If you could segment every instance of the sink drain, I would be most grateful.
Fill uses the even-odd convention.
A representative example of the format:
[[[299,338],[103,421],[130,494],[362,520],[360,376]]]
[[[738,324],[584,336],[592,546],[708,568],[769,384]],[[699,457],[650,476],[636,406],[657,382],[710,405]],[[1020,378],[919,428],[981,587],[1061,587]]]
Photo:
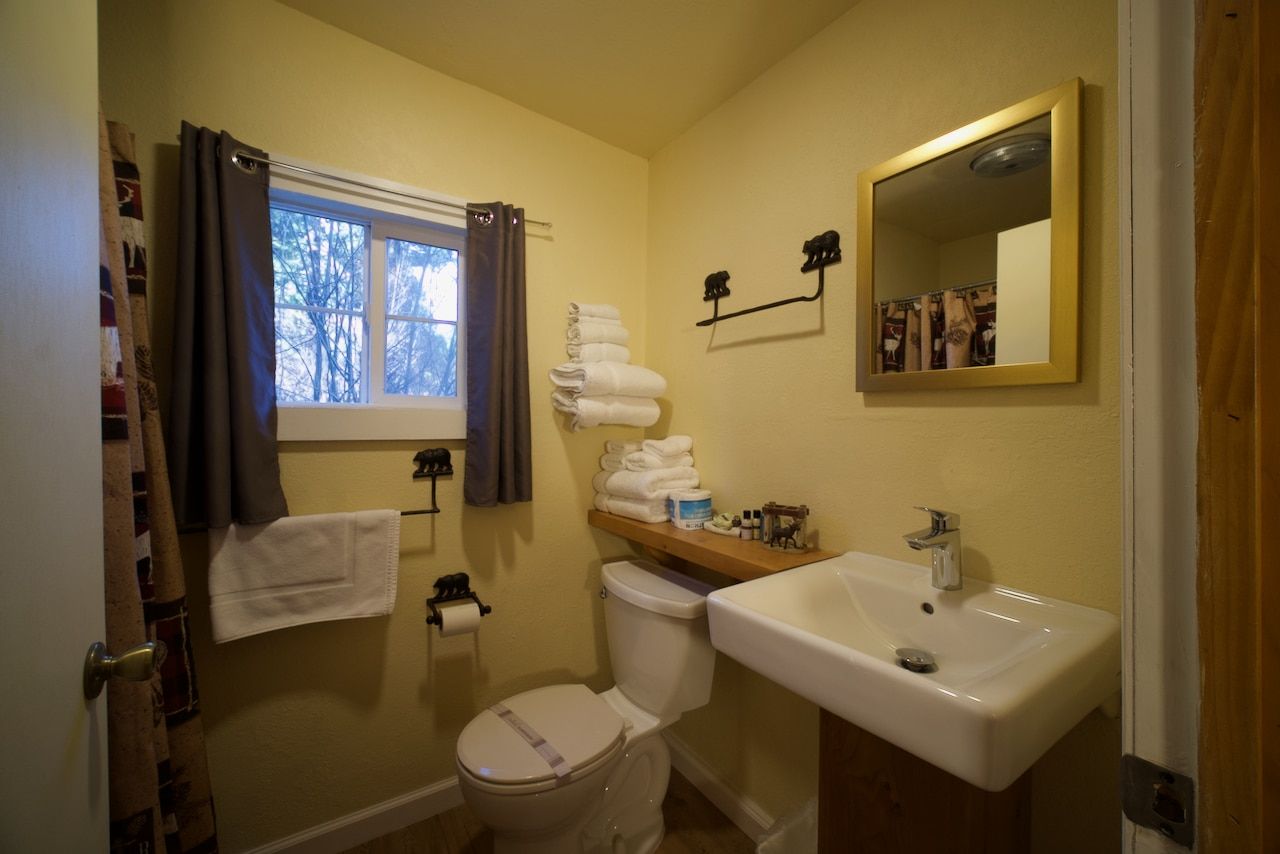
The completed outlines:
[[[932,654],[924,650],[912,648],[900,648],[895,650],[899,665],[910,671],[920,673],[930,673],[937,670],[936,662]]]

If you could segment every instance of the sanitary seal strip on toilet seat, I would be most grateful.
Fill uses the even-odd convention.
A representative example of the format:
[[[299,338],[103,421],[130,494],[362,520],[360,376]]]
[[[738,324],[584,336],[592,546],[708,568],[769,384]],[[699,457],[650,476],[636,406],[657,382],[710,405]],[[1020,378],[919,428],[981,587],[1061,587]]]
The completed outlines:
[[[502,703],[496,703],[488,708],[513,729],[547,762],[557,779],[557,785],[568,782],[572,772],[572,768],[562,755],[535,730],[522,719]]]

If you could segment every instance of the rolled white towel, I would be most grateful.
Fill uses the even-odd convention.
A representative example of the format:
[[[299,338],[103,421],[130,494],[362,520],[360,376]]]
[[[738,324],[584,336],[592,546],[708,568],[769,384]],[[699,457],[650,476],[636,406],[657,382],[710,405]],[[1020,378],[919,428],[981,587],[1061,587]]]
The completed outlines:
[[[570,324],[566,332],[567,341],[572,344],[607,343],[626,345],[629,340],[629,332],[626,327],[616,324],[585,322]]]
[[[570,326],[583,323],[587,323],[616,326],[622,325],[620,319],[615,318],[590,315],[585,315],[579,316],[571,315],[566,319]]]
[[[618,344],[603,342],[581,344],[567,344],[566,350],[572,361],[585,363],[606,361],[624,363],[629,363],[631,355],[629,348]]]
[[[568,307],[570,318],[584,317],[605,318],[620,320],[620,309],[610,304],[595,304],[576,302],[569,302]]]
[[[657,456],[667,457],[674,456],[691,451],[693,440],[691,436],[675,434],[660,440],[644,440],[642,449]]]
[[[638,440],[633,441],[615,440],[607,440],[605,443],[605,449],[606,453],[623,455],[642,449],[643,442]]]
[[[596,509],[616,515],[620,515],[643,522],[652,523],[658,523],[667,521],[668,517],[665,498],[657,501],[646,501],[614,496],[596,492],[593,502]]]
[[[568,394],[582,396],[622,395],[632,397],[655,398],[664,393],[667,385],[664,377],[656,372],[639,365],[603,361],[587,363],[565,363],[550,370],[549,377],[556,386]]]
[[[647,451],[639,451],[627,454],[622,457],[623,466],[626,470],[635,471],[642,471],[665,468],[684,467],[691,467],[695,464],[692,455],[687,453],[669,457],[658,456]]]
[[[611,453],[606,453],[599,458],[600,465],[603,471],[614,472],[623,470],[626,468],[623,455]]]
[[[576,396],[557,390],[551,397],[554,409],[574,416],[569,428],[574,431],[605,424],[614,424],[645,427],[655,424],[662,413],[654,399],[617,395],[589,396]]]
[[[665,498],[672,490],[694,488],[698,486],[700,478],[696,469],[689,467],[676,467],[639,472],[633,471],[624,471],[609,474],[603,482],[604,489],[597,487],[597,491],[604,491],[615,497],[626,497],[652,501]]]

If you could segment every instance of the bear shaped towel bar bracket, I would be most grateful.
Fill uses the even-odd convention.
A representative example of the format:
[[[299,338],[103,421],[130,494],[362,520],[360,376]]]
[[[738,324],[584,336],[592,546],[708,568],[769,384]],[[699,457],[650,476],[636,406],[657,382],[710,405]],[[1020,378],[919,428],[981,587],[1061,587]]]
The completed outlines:
[[[437,505],[436,492],[436,481],[439,476],[449,476],[453,474],[450,452],[444,448],[428,448],[419,452],[412,458],[417,467],[412,476],[414,479],[431,478],[431,505],[429,509],[406,511],[401,511],[401,516],[432,514],[438,514],[440,510]]]
[[[704,301],[713,301],[713,316],[696,323],[698,327],[709,326],[721,321],[798,302],[812,302],[821,298],[824,288],[824,270],[827,265],[840,262],[841,258],[838,232],[829,230],[805,241],[801,250],[806,254],[806,260],[800,269],[800,273],[807,273],[815,269],[820,273],[817,291],[811,296],[797,296],[721,315],[718,310],[719,299],[730,295],[727,283],[730,276],[727,271],[721,271],[708,275],[704,282]]]

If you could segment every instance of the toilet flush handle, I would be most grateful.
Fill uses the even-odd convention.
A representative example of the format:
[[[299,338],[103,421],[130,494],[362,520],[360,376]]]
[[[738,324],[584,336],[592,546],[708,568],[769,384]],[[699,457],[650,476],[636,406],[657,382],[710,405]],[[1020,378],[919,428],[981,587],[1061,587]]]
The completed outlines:
[[[603,586],[602,586],[599,593],[599,598],[603,599],[607,599],[608,595],[607,589]]]

